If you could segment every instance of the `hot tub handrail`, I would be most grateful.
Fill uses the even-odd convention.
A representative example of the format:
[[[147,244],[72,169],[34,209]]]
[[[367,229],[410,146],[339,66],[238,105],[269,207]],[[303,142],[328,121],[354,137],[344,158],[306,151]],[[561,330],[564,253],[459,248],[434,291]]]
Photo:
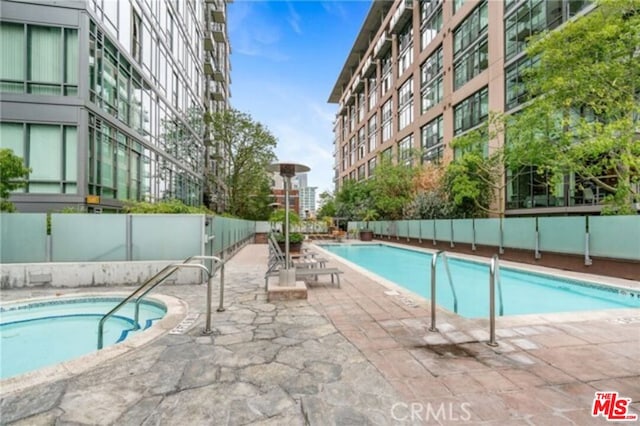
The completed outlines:
[[[208,307],[210,304],[210,280],[214,277],[217,270],[221,268],[223,260],[215,256],[192,256],[186,259],[181,265],[187,264],[191,261],[198,260],[210,260],[214,261],[212,270],[205,269],[208,275]],[[162,279],[157,281],[155,284],[151,285],[145,290],[135,299],[134,325],[135,329],[139,328],[139,308],[142,298],[154,289],[179,268],[177,267],[166,276]],[[140,290],[139,288],[136,292]]]
[[[146,281],[139,287],[100,319],[98,327],[98,349],[103,349],[103,334],[105,321],[127,303],[157,279],[157,281],[153,286],[154,288],[161,283],[174,272],[183,267],[198,268],[202,269],[206,272],[209,279],[209,294],[212,274],[204,265],[198,264],[189,264],[190,261],[205,258],[215,258],[212,256],[191,256],[182,263],[168,265],[161,270]],[[219,257],[212,260],[219,261]]]

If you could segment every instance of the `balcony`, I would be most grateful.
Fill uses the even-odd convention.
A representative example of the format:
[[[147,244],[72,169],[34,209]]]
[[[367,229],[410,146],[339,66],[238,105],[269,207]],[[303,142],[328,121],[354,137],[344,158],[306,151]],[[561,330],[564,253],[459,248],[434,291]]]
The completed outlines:
[[[225,8],[223,0],[205,0],[208,5],[209,10],[211,15],[211,19],[215,22],[220,23],[226,23]]]
[[[225,74],[226,74],[221,67],[218,66],[218,67],[214,69],[213,73],[213,77],[214,81],[220,82],[224,82],[226,81],[226,77]]]
[[[215,41],[220,43],[225,41],[226,37],[225,28],[223,24],[219,23],[211,23],[210,28],[211,32]]]
[[[413,12],[413,0],[401,0],[399,5],[391,20],[390,24],[390,28],[392,32],[396,33],[401,31],[405,24],[411,19]]]
[[[355,79],[352,86],[352,91],[355,92],[356,92],[364,86],[364,82],[363,79],[360,78],[360,75],[356,75]]]
[[[381,58],[388,50],[391,46],[391,39],[386,30],[381,35],[374,48],[374,58]]]
[[[365,78],[369,76],[373,73],[375,72],[376,68],[377,61],[372,58],[372,56],[369,56],[365,62],[361,74],[363,78]]]
[[[214,51],[215,49],[215,44],[210,34],[205,34],[204,38],[203,36],[204,46],[204,50],[207,51]]]
[[[216,101],[224,101],[225,99],[224,87],[221,83],[213,81],[209,81],[209,94],[211,98],[212,99]]]
[[[204,64],[203,68],[206,75],[211,76],[214,74],[214,70],[217,68],[217,64],[211,53],[207,52],[205,52],[205,57]]]

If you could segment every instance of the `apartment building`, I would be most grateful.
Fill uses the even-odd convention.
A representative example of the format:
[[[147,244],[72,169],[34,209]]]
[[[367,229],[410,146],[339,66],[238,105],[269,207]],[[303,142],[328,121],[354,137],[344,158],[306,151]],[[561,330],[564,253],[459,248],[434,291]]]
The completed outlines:
[[[66,207],[95,212],[120,209],[124,200],[158,200],[177,198],[190,205],[201,205],[205,190],[209,199],[224,198],[224,188],[218,185],[205,188],[204,174],[208,170],[219,177],[225,171],[224,157],[206,132],[202,118],[205,113],[227,108],[229,94],[229,46],[226,28],[226,3],[222,0],[207,1],[199,0],[102,0],[20,1],[2,0],[0,6],[0,147],[13,149],[31,170],[26,187],[12,194],[11,200],[19,211],[34,212],[57,211]]]
[[[546,29],[552,29],[588,9],[589,1],[567,0],[398,0],[392,1],[374,1],[334,86],[328,102],[339,104],[334,126],[335,185],[337,190],[347,179],[358,180],[367,179],[375,173],[376,164],[386,157],[401,163],[416,161],[410,154],[413,149],[421,152],[420,162],[449,162],[454,156],[449,143],[457,136],[487,121],[489,111],[511,112],[521,107],[525,99],[521,74],[532,62],[524,53],[527,38]],[[575,182],[567,182],[561,196],[554,195],[536,172],[532,170],[513,182],[507,189],[506,201],[507,214],[545,213],[570,208],[577,212],[598,211],[596,200],[573,196],[579,189]],[[497,139],[489,144],[489,150],[505,141]]]

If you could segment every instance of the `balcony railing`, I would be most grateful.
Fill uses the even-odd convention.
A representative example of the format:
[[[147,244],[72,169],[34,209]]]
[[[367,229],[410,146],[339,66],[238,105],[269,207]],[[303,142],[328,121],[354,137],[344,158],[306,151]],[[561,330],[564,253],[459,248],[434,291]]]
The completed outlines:
[[[401,0],[399,5],[391,20],[390,24],[390,28],[392,32],[399,32],[407,22],[411,19],[413,11],[413,0]]]
[[[211,36],[211,34],[205,34],[203,38],[204,42],[204,47],[205,51],[214,51],[215,49],[215,44]]]
[[[383,56],[391,46],[391,39],[388,35],[386,29],[381,35],[374,48],[374,57],[379,58]]]
[[[375,66],[377,62],[371,57],[373,56],[369,56],[366,60],[362,69],[362,77],[364,78],[368,77],[371,73],[375,71]]]
[[[224,2],[221,0],[205,0],[208,5],[212,20],[218,23],[222,23],[226,22],[225,9]]]
[[[224,42],[226,38],[226,36],[224,24],[218,23],[211,23],[210,26],[211,32],[213,36],[213,39],[217,42]]]
[[[209,94],[213,100],[218,101],[222,101],[225,99],[224,86],[220,82],[214,81],[210,81],[209,84]]]
[[[352,86],[352,90],[355,92],[357,92],[364,84],[363,80],[360,77],[360,75],[356,75],[355,79]]]

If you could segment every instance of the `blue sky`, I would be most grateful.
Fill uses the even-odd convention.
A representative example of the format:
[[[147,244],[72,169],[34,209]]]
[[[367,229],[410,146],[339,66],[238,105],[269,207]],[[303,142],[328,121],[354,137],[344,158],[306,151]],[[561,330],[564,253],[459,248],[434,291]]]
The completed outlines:
[[[251,114],[254,120],[266,125],[279,142],[276,151],[279,161],[291,161],[309,166],[311,170],[308,180],[309,186],[318,186],[318,192],[333,190],[333,126],[337,105],[326,102],[371,5],[371,1],[304,1],[258,1],[236,0],[228,5],[228,30],[232,49],[231,60],[231,106],[239,110]]]

